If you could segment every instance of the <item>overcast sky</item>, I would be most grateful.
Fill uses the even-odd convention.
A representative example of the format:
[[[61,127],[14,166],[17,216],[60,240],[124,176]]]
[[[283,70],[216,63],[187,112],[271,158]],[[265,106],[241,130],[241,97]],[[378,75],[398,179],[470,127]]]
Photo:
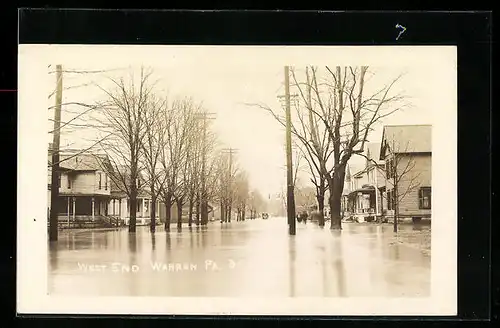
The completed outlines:
[[[257,189],[264,195],[275,194],[284,190],[286,180],[285,175],[284,130],[269,113],[261,109],[246,105],[250,103],[263,103],[279,112],[282,103],[276,97],[284,93],[284,67],[275,60],[268,63],[248,60],[237,62],[229,60],[232,56],[228,55],[228,60],[198,57],[198,60],[170,61],[166,58],[162,63],[142,61],[144,65],[151,66],[154,70],[155,77],[160,79],[158,86],[172,97],[181,97],[188,96],[203,103],[206,110],[215,113],[216,118],[212,123],[224,145],[238,150],[238,161],[242,168],[248,172],[251,186]],[[421,65],[392,66],[389,60],[386,66],[372,66],[368,89],[379,88],[400,73],[406,74],[397,87],[410,97],[411,107],[385,119],[368,138],[373,142],[380,142],[383,124],[413,124],[432,123],[432,111],[437,110],[435,84],[428,84],[429,79],[440,78],[437,74],[424,70]],[[77,61],[68,60],[64,65],[64,70],[117,70],[105,73],[71,74],[64,74],[64,102],[78,101],[88,103],[98,100],[102,92],[86,83],[93,82],[101,84],[106,83],[106,76],[127,76],[127,65],[123,65],[123,60],[114,64],[90,65]],[[87,129],[71,132],[63,130],[61,145],[71,144],[71,148],[85,147],[94,137],[91,130]],[[83,108],[67,106],[63,112],[62,122],[69,119]],[[48,74],[47,84],[55,87],[55,74]],[[360,158],[353,162],[354,167],[363,162]],[[53,105],[55,97],[51,98],[49,105]],[[49,110],[49,118],[54,113]]]

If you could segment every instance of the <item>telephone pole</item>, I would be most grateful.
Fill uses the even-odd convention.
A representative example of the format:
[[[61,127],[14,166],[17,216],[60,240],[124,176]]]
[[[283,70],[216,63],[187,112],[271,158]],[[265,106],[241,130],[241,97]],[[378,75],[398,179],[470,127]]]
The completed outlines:
[[[196,116],[197,119],[201,119],[203,121],[202,126],[203,131],[202,146],[202,156],[201,179],[201,189],[200,212],[201,225],[206,225],[208,222],[208,204],[206,186],[206,167],[207,145],[207,120],[211,120],[215,119],[215,113],[203,112]]]
[[[62,75],[62,65],[56,65],[56,82],[57,80],[56,92],[54,121],[52,153],[51,174],[51,193],[50,206],[49,229],[49,241],[58,241],[58,207],[57,207],[59,195],[59,164],[60,158],[59,154],[60,142],[60,129],[61,115],[62,93],[63,88]]]
[[[232,170],[233,160],[233,154],[237,153],[237,149],[232,148],[228,148],[223,150],[223,153],[227,153],[229,155],[228,174],[228,184],[226,187],[228,199],[227,198],[228,204],[225,205],[229,208],[228,209],[226,218],[230,223],[231,221],[232,201],[231,190],[233,182]]]
[[[293,180],[292,150],[291,137],[291,120],[290,97],[290,93],[289,86],[290,88],[289,77],[289,66],[285,66],[284,70],[285,76],[285,95],[286,117],[286,151],[287,173],[287,215],[289,227],[289,235],[295,235],[296,233],[295,206],[295,202]]]

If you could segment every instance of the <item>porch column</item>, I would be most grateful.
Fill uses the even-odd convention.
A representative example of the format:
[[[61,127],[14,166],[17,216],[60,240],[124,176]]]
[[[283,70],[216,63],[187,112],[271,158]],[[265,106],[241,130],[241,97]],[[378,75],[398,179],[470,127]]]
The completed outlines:
[[[69,229],[70,221],[70,198],[72,198],[68,196],[67,199],[67,225]]]
[[[142,212],[141,210],[142,214],[142,218],[146,217],[145,216],[145,209],[146,199],[144,198],[142,198]]]
[[[93,196],[92,199],[92,209],[91,213],[92,217],[92,221],[94,221],[95,217],[95,200]]]
[[[72,201],[73,213],[72,212],[73,216],[73,221],[75,220],[76,212],[76,197],[72,197]]]

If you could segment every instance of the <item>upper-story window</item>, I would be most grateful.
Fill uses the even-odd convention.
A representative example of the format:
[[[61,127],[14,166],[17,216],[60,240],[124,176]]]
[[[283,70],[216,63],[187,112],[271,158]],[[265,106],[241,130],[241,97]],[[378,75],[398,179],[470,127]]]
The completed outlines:
[[[99,190],[102,189],[102,175],[99,171],[98,175],[99,174],[98,188]]]
[[[70,189],[71,189],[72,183],[71,176],[69,175],[67,175],[67,188]]]
[[[104,181],[105,185],[104,186],[104,190],[107,190],[108,188],[108,178],[106,174],[104,174]]]
[[[386,172],[387,178],[392,178],[394,177],[393,173],[394,174],[393,160],[391,159],[386,161]]]

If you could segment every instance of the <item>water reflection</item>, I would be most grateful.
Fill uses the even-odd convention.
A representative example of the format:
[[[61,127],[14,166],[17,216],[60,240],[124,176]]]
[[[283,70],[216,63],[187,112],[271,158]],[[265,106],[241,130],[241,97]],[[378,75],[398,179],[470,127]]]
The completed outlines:
[[[151,235],[152,251],[154,252],[156,248],[156,236],[154,232],[151,232],[150,235]]]
[[[171,248],[171,240],[170,233],[168,232],[166,232],[166,244],[167,250],[169,250],[170,252]]]
[[[182,246],[182,234],[181,232],[177,232],[176,239],[176,247],[178,248]]]
[[[136,253],[137,249],[137,237],[136,233],[129,233],[128,235],[128,239],[129,251],[132,253]]]
[[[202,231],[199,234],[200,236],[202,249],[203,248],[205,249],[207,245],[207,234],[206,227],[204,230],[202,227]]]
[[[289,297],[295,297],[295,282],[296,279],[295,274],[296,250],[296,241],[293,235],[288,238],[289,242],[288,243],[290,257],[289,260],[289,284],[290,282],[289,289]]]
[[[342,241],[342,237],[343,233],[339,230],[331,230],[331,234],[333,238],[333,245],[332,253],[333,251],[332,267],[334,274],[337,278],[337,292],[339,297],[346,297],[346,284],[345,279],[344,258]]]
[[[189,236],[190,244],[189,242],[190,246],[190,249],[193,250],[194,246],[194,236],[195,232],[194,234],[193,231],[190,227],[190,238]]]
[[[49,261],[50,267],[52,271],[57,271],[58,269],[58,261],[59,257],[58,252],[58,246],[57,242],[49,242],[49,248],[48,246],[49,254]]]
[[[414,228],[411,230],[416,231],[421,231],[423,230],[423,226],[420,224],[414,224],[412,228]]]
[[[390,225],[344,225],[345,229],[341,231],[322,229],[314,224],[297,226],[297,236],[288,236],[285,221],[261,221],[255,220],[221,225],[217,223],[178,232],[165,232],[162,228],[152,234],[147,227],[138,227],[137,233],[130,235],[126,229],[111,231],[68,233],[61,235],[60,241],[49,245],[51,274],[51,293],[96,294],[110,296],[239,297],[250,294],[254,296],[303,297],[317,296],[334,297],[354,296],[358,297],[400,295],[403,289],[406,296],[425,294],[430,287],[430,259],[406,244],[410,236],[415,243],[429,234],[429,230],[413,231],[411,226],[405,227],[399,235],[403,244],[392,243],[396,240]],[[77,262],[90,264],[120,262],[126,265],[137,265],[141,267],[140,272],[120,275],[100,274],[85,274],[74,268]],[[199,266],[197,270],[180,270],[168,268],[160,274],[148,270],[152,259],[164,264],[193,263]],[[205,260],[213,260],[222,270],[215,272],[205,270]],[[227,270],[227,262],[234,259],[239,265],[233,270]],[[161,248],[155,244],[161,241]],[[100,251],[107,247],[108,251]]]

